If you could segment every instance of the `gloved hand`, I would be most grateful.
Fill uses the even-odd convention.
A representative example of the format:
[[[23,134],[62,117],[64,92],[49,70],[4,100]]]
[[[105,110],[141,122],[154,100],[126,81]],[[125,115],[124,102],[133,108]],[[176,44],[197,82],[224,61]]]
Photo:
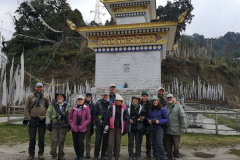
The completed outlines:
[[[98,130],[97,129],[96,125],[94,126],[93,127],[94,131]]]
[[[68,124],[67,128],[67,132],[69,132],[71,130],[71,126]]]
[[[25,125],[27,125],[29,122],[27,118],[24,118],[23,123]]]
[[[52,125],[51,124],[47,124],[47,130],[51,132],[52,130]]]
[[[108,133],[109,127],[110,126],[106,125],[104,130],[103,133],[106,134]]]
[[[122,135],[123,136],[127,134],[126,132],[123,132]]]

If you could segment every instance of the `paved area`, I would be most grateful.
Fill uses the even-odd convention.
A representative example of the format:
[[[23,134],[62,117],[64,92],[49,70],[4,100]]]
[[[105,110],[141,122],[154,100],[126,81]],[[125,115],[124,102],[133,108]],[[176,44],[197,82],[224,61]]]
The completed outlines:
[[[181,148],[180,151],[181,155],[180,160],[202,160],[206,159],[215,160],[228,160],[226,159],[233,160],[239,160],[240,158],[240,145],[236,146],[232,146],[221,148]],[[27,158],[28,154],[28,143],[22,143],[24,144],[19,144],[12,146],[0,145],[0,160],[22,160]],[[65,156],[66,160],[73,160],[75,157],[75,155],[73,147],[65,147]],[[128,159],[128,153],[127,148],[128,147],[124,146],[121,149],[121,160],[125,160]],[[50,147],[46,147],[45,150],[44,157],[45,155],[45,160],[50,160],[51,156],[49,155],[50,149]],[[145,160],[145,148],[142,148],[142,160]],[[93,156],[93,150],[90,155]],[[36,147],[36,154],[37,152],[37,145]],[[34,159],[37,160],[37,157]]]

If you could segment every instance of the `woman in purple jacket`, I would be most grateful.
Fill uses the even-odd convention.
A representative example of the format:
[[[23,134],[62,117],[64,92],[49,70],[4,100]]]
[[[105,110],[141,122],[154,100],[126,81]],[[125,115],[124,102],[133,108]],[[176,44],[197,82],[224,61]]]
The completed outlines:
[[[151,126],[150,136],[152,141],[153,150],[153,154],[156,159],[157,160],[165,160],[165,153],[163,143],[163,136],[164,132],[162,126],[168,122],[168,116],[167,111],[161,104],[156,96],[155,95],[152,99],[152,105],[148,113],[147,119],[149,123]]]
[[[84,140],[87,129],[88,124],[91,122],[91,115],[89,107],[88,108],[85,104],[84,106],[84,96],[80,95],[77,99],[77,105],[73,107],[69,115],[69,121],[71,128],[72,132],[72,136],[74,145],[74,149],[77,156],[75,160],[83,160],[84,150]]]

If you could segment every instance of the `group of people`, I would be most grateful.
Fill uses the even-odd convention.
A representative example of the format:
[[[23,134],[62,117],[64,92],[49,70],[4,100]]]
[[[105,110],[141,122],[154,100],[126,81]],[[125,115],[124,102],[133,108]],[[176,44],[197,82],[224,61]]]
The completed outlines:
[[[182,106],[177,102],[172,94],[167,94],[167,101],[164,97],[164,88],[159,88],[157,95],[150,98],[146,90],[142,91],[141,97],[133,94],[131,104],[124,105],[122,96],[116,93],[116,87],[113,83],[109,87],[110,92],[106,91],[102,93],[102,97],[94,104],[92,98],[92,93],[88,92],[85,96],[79,95],[76,99],[76,105],[71,108],[66,101],[66,96],[60,92],[55,94],[55,101],[51,104],[47,94],[43,93],[43,83],[36,83],[35,92],[27,98],[25,108],[25,117],[24,124],[28,124],[29,142],[29,155],[28,160],[33,160],[35,155],[36,135],[38,131],[38,159],[44,160],[44,142],[46,129],[50,131],[51,148],[50,153],[53,160],[65,160],[64,145],[67,132],[71,130],[75,153],[76,153],[76,160],[82,160],[86,151],[86,158],[90,160],[91,144],[91,136],[96,133],[94,152],[94,160],[102,159],[103,160],[111,160],[114,156],[116,160],[120,159],[121,140],[123,135],[128,135],[128,148],[129,160],[137,160],[141,158],[143,137],[146,136],[146,141],[147,159],[151,159],[153,150],[153,157],[157,160],[165,160],[166,156],[170,160],[175,160],[179,159],[179,151],[180,137],[185,128],[185,115]],[[84,147],[84,140],[86,140],[86,147]]]

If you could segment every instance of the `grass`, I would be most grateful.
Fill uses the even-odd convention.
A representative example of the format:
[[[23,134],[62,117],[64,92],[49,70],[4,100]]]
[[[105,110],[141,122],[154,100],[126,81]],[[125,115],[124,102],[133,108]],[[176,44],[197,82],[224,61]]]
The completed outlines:
[[[194,147],[192,148],[199,147],[217,147],[230,146],[240,144],[240,136],[229,136],[213,135],[195,134],[192,133],[188,134],[183,134],[181,137],[181,147],[185,147],[189,148]],[[11,146],[20,143],[24,143],[28,142],[28,128],[27,126],[7,125],[5,124],[7,123],[1,123],[0,126],[0,144],[3,145],[3,144]],[[70,131],[69,133],[68,131],[65,143],[67,147],[73,147],[72,135]],[[128,137],[126,134],[122,139],[122,146],[127,146],[128,142]],[[49,132],[47,131],[45,138],[45,141],[46,145],[50,146]],[[94,144],[95,139],[95,135],[93,135],[92,140],[92,144]],[[143,139],[143,147],[145,147],[145,136]]]
[[[222,116],[217,116],[218,120],[219,125],[220,124],[223,124],[229,127],[234,129],[238,130],[240,129],[236,126],[239,126],[239,124],[238,120],[234,120],[230,118],[229,119],[225,116],[224,115]],[[216,116],[214,115],[204,115],[215,120],[216,118]]]
[[[0,117],[7,117],[7,114],[0,114]]]

